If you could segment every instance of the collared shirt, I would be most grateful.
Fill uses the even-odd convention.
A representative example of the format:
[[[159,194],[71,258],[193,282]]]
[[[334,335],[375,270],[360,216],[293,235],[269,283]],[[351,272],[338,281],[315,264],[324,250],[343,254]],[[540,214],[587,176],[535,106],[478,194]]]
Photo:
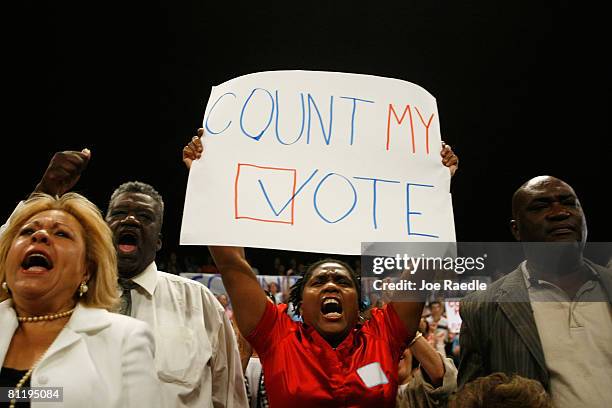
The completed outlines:
[[[261,360],[265,377],[265,384],[271,408],[326,407],[394,407],[397,388],[397,373],[399,358],[409,334],[391,304],[381,309],[374,309],[370,320],[353,330],[335,350],[314,328],[292,320],[286,313],[286,305],[275,306],[268,301],[265,311],[256,328],[246,338],[256,350]]]
[[[609,383],[612,373],[612,309],[608,301],[601,301],[607,297],[604,290],[598,279],[586,281],[571,300],[566,292],[552,283],[542,280],[531,279],[525,261],[521,266],[526,283],[530,300],[550,377],[550,386],[553,405],[558,408],[569,407],[609,407],[612,400],[612,389]]]
[[[144,271],[132,279],[140,287],[131,290],[132,302],[131,316],[149,323],[155,336],[156,348],[155,362],[158,376],[162,384],[163,407],[248,407],[239,354],[234,332],[222,306],[208,288],[196,281],[163,272],[157,270],[155,263],[151,263]]]

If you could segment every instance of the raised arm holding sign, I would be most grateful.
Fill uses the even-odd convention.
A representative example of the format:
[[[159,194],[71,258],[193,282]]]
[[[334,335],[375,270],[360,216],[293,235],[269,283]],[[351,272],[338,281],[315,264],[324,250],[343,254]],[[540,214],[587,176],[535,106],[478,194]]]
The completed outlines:
[[[234,311],[241,333],[250,333],[261,319],[267,300],[265,294],[247,262],[242,247],[209,246],[217,267],[221,273],[225,287],[228,291],[234,307]],[[202,157],[204,150],[201,139],[205,130],[201,128],[188,144],[184,147],[182,158],[187,168],[191,169],[192,163]],[[449,169],[452,177],[458,168],[458,158],[454,153],[449,145],[444,144],[440,153],[442,163]],[[400,302],[395,307],[401,310],[407,306],[407,313],[400,313],[400,317],[407,327],[417,327],[412,318],[413,311],[410,302]]]
[[[240,330],[257,351],[262,362],[266,379],[266,388],[272,405],[277,407],[326,406],[341,398],[350,406],[394,406],[397,387],[397,366],[402,345],[414,336],[421,314],[422,302],[392,302],[385,308],[375,311],[369,321],[359,326],[360,297],[361,292],[359,275],[348,266],[339,260],[327,259],[312,265],[292,289],[291,297],[304,323],[293,322],[284,312],[287,305],[275,306],[269,302],[245,259],[243,249],[239,247],[209,246],[234,307],[234,313]],[[200,137],[206,133],[201,128],[183,150],[183,161],[189,169],[202,155],[204,148]],[[458,160],[448,145],[441,150],[442,162],[453,174],[457,168]],[[258,235],[249,236],[247,231],[243,236],[232,238],[231,242],[255,242]],[[317,238],[306,235],[302,237],[304,247],[311,247]],[[339,366],[329,367],[330,361],[340,360]],[[207,161],[215,153],[207,151]],[[286,235],[279,233],[277,239],[285,239]],[[294,192],[290,202],[299,194]],[[259,179],[259,183],[264,191],[263,182]],[[337,385],[340,378],[343,387]]]

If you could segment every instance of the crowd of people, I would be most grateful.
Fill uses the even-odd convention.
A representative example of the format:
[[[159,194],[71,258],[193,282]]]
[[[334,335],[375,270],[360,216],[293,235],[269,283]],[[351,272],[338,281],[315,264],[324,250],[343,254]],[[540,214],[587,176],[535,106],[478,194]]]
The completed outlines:
[[[0,402],[11,407],[39,405],[40,401],[23,401],[18,391],[43,387],[63,387],[61,406],[135,407],[140,406],[183,407],[515,407],[608,407],[612,398],[607,382],[612,373],[612,320],[611,316],[612,272],[582,257],[587,225],[578,199],[571,186],[553,177],[535,177],[514,193],[512,229],[518,242],[561,242],[563,250],[534,251],[526,244],[526,260],[517,269],[491,285],[488,290],[470,295],[461,304],[461,333],[451,333],[442,302],[403,301],[362,298],[360,270],[340,259],[326,258],[310,264],[273,262],[274,274],[298,277],[289,289],[272,283],[263,289],[242,248],[211,246],[206,273],[220,273],[226,293],[214,295],[204,284],[179,276],[181,259],[171,255],[163,271],[155,264],[156,255],[162,246],[163,199],[153,186],[136,181],[121,184],[110,196],[105,215],[83,196],[71,192],[92,155],[89,150],[56,153],[31,196],[19,204],[0,232],[0,389],[9,391]],[[182,151],[186,167],[202,157],[201,129]],[[440,159],[453,175],[459,162],[449,146],[443,146]],[[563,262],[549,262],[554,257],[562,257]]]
[[[174,274],[191,273],[195,273],[218,274],[219,272],[210,254],[205,251],[189,248],[183,248],[179,249],[173,248],[163,253],[158,254],[157,262],[162,269]],[[302,276],[308,266],[318,258],[312,254],[302,254],[309,256],[297,257],[288,251],[274,251],[283,254],[282,256],[266,256],[256,260],[249,258],[247,253],[247,260],[255,275],[288,276]],[[361,268],[358,256],[345,256],[347,262],[358,272]]]

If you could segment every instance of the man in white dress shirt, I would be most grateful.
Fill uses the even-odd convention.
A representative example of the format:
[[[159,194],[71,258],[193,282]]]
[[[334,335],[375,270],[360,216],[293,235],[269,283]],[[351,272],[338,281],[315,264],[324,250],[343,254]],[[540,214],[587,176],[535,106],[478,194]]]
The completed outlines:
[[[113,232],[118,258],[118,268],[123,291],[121,312],[147,322],[154,332],[156,345],[155,362],[158,376],[162,384],[162,407],[248,407],[238,348],[232,326],[221,305],[208,288],[196,281],[159,271],[155,263],[156,252],[162,247],[161,234],[164,206],[162,198],[158,192],[148,184],[137,182],[128,182],[118,187],[112,195],[105,219]],[[61,195],[73,187],[77,182],[89,159],[90,152],[57,152],[35,191]]]

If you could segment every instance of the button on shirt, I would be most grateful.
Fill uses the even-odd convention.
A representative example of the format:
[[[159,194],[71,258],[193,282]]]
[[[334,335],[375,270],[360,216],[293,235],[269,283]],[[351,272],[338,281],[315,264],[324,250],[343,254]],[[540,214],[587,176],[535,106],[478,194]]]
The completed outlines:
[[[246,338],[256,350],[262,362],[265,378],[265,384],[271,408],[374,407],[394,407],[397,388],[397,372],[400,355],[409,334],[391,304],[381,309],[374,309],[370,320],[350,333],[337,348],[333,348],[313,328],[292,320],[286,313],[286,305],[275,306],[268,301],[265,311],[256,328]]]
[[[529,272],[524,262],[522,267],[535,320],[550,377],[551,397],[556,408],[575,407],[587,407],[600,408],[609,407],[612,401],[612,389],[609,384],[612,372],[612,309],[604,291],[598,279],[589,280],[577,291],[574,299],[570,299],[566,292],[550,282],[529,278]]]
[[[144,271],[131,280],[140,287],[131,290],[132,304],[131,316],[148,323],[154,332],[156,345],[155,362],[158,376],[162,384],[163,407],[248,407],[239,354],[233,330],[230,322],[227,318],[221,305],[209,289],[197,281],[158,271],[155,263],[151,263]]]

